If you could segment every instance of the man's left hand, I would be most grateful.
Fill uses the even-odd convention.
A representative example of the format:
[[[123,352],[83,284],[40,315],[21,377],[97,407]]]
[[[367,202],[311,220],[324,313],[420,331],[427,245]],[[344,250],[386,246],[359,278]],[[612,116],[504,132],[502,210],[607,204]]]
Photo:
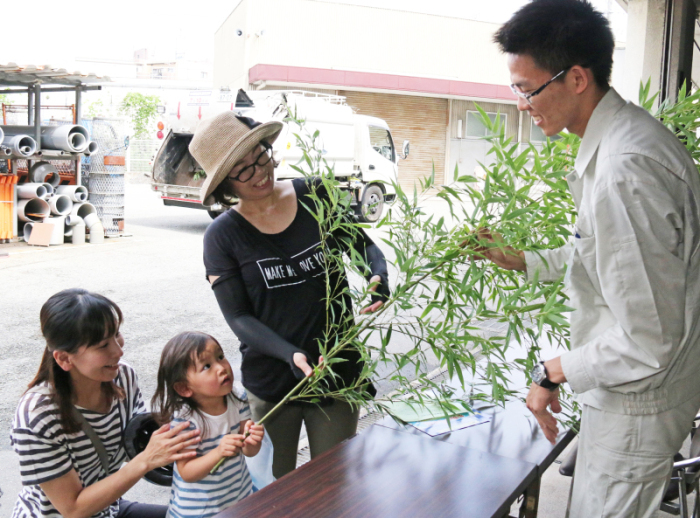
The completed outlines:
[[[559,388],[551,391],[533,383],[526,398],[526,405],[536,418],[546,438],[554,445],[558,434],[558,427],[557,422],[553,415],[548,410],[550,407],[552,412],[557,413],[561,412],[562,408],[559,402]]]

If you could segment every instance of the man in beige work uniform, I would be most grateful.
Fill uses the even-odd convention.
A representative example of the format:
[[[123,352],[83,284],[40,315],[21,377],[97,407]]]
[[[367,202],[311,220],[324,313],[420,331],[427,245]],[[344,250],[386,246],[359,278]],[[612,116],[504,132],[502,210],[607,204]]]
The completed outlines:
[[[700,174],[682,142],[644,110],[623,100],[609,84],[614,43],[607,20],[584,0],[535,0],[521,8],[496,34],[495,41],[507,55],[513,90],[518,96],[518,109],[527,112],[548,137],[565,129],[583,138],[574,168],[567,178],[578,214],[574,238],[568,246],[538,254],[511,250],[504,254],[493,248],[486,256],[503,268],[526,271],[529,278],[538,270],[540,281],[556,280],[567,270],[567,293],[575,310],[571,315],[571,351],[542,363],[533,370],[528,405],[551,442],[557,437],[557,423],[549,410],[560,412],[557,385],[567,381],[584,406],[570,515],[583,518],[608,517],[649,517],[658,509],[675,453],[680,449],[700,405]]]

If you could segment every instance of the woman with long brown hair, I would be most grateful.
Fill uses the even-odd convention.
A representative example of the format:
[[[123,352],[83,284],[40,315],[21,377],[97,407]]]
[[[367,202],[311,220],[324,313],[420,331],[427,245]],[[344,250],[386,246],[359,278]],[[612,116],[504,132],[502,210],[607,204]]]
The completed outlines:
[[[181,459],[192,457],[195,453],[180,451],[199,442],[198,432],[183,432],[189,425],[185,422],[171,429],[167,424],[154,433],[144,451],[121,467],[127,460],[122,438],[126,424],[135,415],[146,411],[135,372],[120,360],[123,354],[124,340],[119,329],[124,316],[118,306],[106,297],[80,289],[68,289],[53,295],[43,306],[40,313],[41,331],[47,343],[38,372],[19,402],[11,431],[12,444],[19,457],[23,488],[17,498],[12,517],[134,517],[153,518],[165,516],[168,507],[128,502],[120,498],[147,472]]]

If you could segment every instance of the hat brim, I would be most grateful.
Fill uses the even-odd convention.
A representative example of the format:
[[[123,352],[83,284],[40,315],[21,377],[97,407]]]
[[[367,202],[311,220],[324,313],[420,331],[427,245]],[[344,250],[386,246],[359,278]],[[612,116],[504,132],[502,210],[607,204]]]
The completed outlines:
[[[210,206],[214,203],[213,199],[207,200],[213,192],[227,176],[235,164],[247,155],[257,145],[263,140],[271,144],[277,139],[283,128],[283,124],[278,121],[272,121],[261,124],[247,133],[238,141],[233,146],[229,153],[220,164],[215,171],[206,171],[207,177],[200,190],[200,198],[204,205]]]

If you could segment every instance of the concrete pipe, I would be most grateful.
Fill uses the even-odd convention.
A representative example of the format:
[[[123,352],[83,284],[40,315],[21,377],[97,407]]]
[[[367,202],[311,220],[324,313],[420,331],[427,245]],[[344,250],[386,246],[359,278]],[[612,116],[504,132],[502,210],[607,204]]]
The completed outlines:
[[[87,188],[83,186],[71,185],[61,185],[56,188],[56,194],[62,194],[68,196],[72,201],[77,203],[81,203],[86,201],[88,197],[88,192]]]
[[[64,236],[69,237],[73,236],[73,231],[75,226],[80,225],[85,226],[84,220],[80,216],[69,215],[65,217],[64,225]]]
[[[56,216],[45,219],[45,222],[54,225],[49,243],[51,245],[62,245],[65,241],[64,232],[65,220],[65,216]]]
[[[94,141],[89,141],[87,146],[85,150],[82,152],[86,155],[89,156],[98,152],[99,148],[98,143]]]
[[[49,198],[55,194],[55,190],[53,185],[49,183],[44,183],[42,184],[46,190],[46,194],[43,199],[48,200],[48,198]]]
[[[32,232],[34,224],[33,222],[27,222],[24,224],[23,231],[23,241],[28,242]]]
[[[40,161],[33,164],[29,171],[29,178],[32,182],[43,183],[50,183],[55,189],[60,183],[60,176],[57,169],[54,165],[44,161]]]
[[[17,215],[21,221],[26,222],[34,221],[35,222],[40,222],[49,217],[51,212],[50,206],[45,200],[38,198],[32,198],[34,199],[19,200],[17,204]]]
[[[91,213],[93,214],[89,214],[83,218],[86,227],[92,231],[92,228],[99,224],[101,226],[101,222],[99,218],[96,213]]]
[[[90,236],[89,240],[90,244],[100,244],[104,242],[104,228],[99,220],[99,221],[90,228]]]
[[[18,134],[20,135],[5,136],[2,145],[10,150],[10,155],[21,157],[26,157],[34,155],[37,151],[37,143],[33,138],[25,134]]]
[[[8,157],[12,155],[12,150],[9,148],[2,145],[2,140],[0,140],[0,155]]]
[[[17,186],[17,194],[18,198],[25,199],[40,198],[44,199],[47,194],[47,190],[43,184],[39,183],[28,183]]]
[[[70,215],[78,216],[84,219],[90,214],[96,214],[96,209],[91,203],[88,202],[84,203],[74,204],[73,208]]]
[[[1,127],[0,130],[0,144],[4,139],[4,132]]]
[[[71,199],[66,195],[56,194],[48,200],[51,209],[51,213],[58,216],[65,216],[70,214],[73,207],[73,203]]]
[[[88,131],[85,127],[78,125],[62,125],[58,126],[41,126],[41,145],[42,149],[48,149],[64,151],[75,153],[81,153],[88,147],[89,137]],[[33,126],[1,126],[6,135],[33,134],[34,130]]]
[[[80,245],[85,244],[86,228],[84,221],[80,220],[79,224],[73,226],[72,229],[71,242],[75,245]]]

